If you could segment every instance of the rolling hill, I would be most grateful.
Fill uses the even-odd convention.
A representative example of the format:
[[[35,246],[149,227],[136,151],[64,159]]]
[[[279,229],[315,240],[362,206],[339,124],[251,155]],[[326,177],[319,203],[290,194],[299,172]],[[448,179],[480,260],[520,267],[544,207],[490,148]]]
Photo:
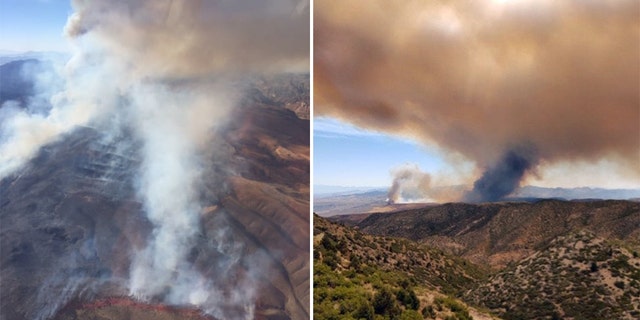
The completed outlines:
[[[507,319],[636,319],[640,314],[640,258],[640,203],[632,201],[610,200],[583,201],[540,200],[536,202],[508,202],[475,204],[453,203],[438,206],[394,212],[332,217],[333,223],[330,228],[322,217],[314,217],[314,224],[321,226],[314,228],[314,266],[320,261],[326,265],[326,243],[337,243],[336,263],[330,262],[320,275],[314,273],[314,281],[330,275],[356,279],[366,278],[364,271],[350,269],[351,256],[365,254],[356,260],[382,274],[379,279],[397,279],[385,282],[398,292],[408,282],[412,288],[419,288],[463,302],[466,310],[485,310],[480,316],[471,314],[475,318],[489,316]],[[437,252],[441,255],[430,254],[429,258],[447,262],[443,264],[427,263],[417,252]],[[451,317],[465,318],[461,315],[436,315],[426,312],[419,315],[427,319]],[[334,294],[335,289],[327,289],[324,280],[313,284],[331,292],[327,296]],[[374,251],[365,249],[370,242],[377,243]],[[441,279],[447,285],[440,285],[435,279]],[[455,270],[477,270],[461,273]],[[421,308],[427,306],[421,297]],[[320,310],[331,310],[327,304]]]
[[[581,201],[542,200],[535,202],[510,202],[475,204],[453,203],[419,209],[390,213],[371,214],[355,225],[363,232],[378,235],[401,237],[428,244],[454,254],[467,258],[476,263],[489,265],[493,267],[502,267],[511,261],[516,261],[547,245],[553,239],[573,231],[588,229],[603,238],[630,241],[635,243],[640,242],[640,203],[631,201],[617,200]]]

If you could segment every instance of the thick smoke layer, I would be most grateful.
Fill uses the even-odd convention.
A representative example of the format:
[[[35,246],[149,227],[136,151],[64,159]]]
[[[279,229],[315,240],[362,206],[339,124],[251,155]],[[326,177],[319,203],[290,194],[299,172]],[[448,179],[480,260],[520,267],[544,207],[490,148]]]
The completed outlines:
[[[628,168],[629,175],[640,180],[640,75],[640,2],[629,0],[600,2],[575,0],[555,1],[453,1],[443,2],[399,1],[341,1],[339,5],[329,1],[317,2],[314,9],[314,72],[315,110],[318,115],[333,116],[363,127],[416,137],[474,161],[480,169],[488,170],[485,176],[492,176],[513,146],[532,145],[538,158],[531,162],[531,170],[541,164],[577,161],[596,162],[602,158],[614,159],[618,165]]]
[[[74,0],[75,13],[70,18],[66,28],[68,34],[74,37],[89,33],[93,41],[97,41],[114,55],[127,62],[128,73],[139,73],[146,76],[179,78],[186,77],[209,76],[213,73],[246,71],[251,72],[262,71],[307,70],[309,62],[309,2],[304,0],[267,0],[218,1],[186,0],[134,1],[125,0],[107,1],[92,1]]]
[[[214,1],[169,0],[165,1],[90,1],[74,0],[73,5],[75,12],[68,20],[66,31],[75,44],[75,53],[63,71],[65,87],[53,96],[51,110],[43,114],[3,107],[0,147],[0,178],[16,171],[37,153],[42,146],[55,140],[81,125],[109,128],[115,132],[128,128],[142,144],[142,161],[138,176],[138,194],[153,230],[146,244],[137,249],[130,268],[129,293],[143,299],[160,299],[173,304],[192,304],[221,319],[253,318],[254,290],[250,275],[230,287],[228,283],[220,285],[207,279],[186,259],[201,231],[200,220],[203,209],[198,200],[203,157],[212,133],[225,122],[237,98],[232,83],[243,76],[284,71],[307,71],[309,60],[309,1],[272,0]],[[228,267],[236,267],[242,247],[225,243],[226,237],[220,236],[217,240],[220,255],[228,255]],[[257,260],[255,266],[245,266],[249,275],[260,271]],[[221,235],[225,233],[224,226],[219,226]]]

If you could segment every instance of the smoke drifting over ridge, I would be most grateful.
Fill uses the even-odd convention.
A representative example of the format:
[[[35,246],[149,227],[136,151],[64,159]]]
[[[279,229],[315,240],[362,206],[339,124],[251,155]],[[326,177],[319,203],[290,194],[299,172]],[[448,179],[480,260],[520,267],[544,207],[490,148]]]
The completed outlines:
[[[611,158],[640,182],[640,58],[640,3],[626,0],[604,2],[582,1],[522,1],[431,2],[407,1],[402,3],[345,1],[338,5],[320,1],[315,7],[314,66],[315,112],[319,115],[336,117],[362,127],[415,137],[472,160],[486,175],[475,186],[490,185],[487,178],[504,172],[497,166],[510,163],[508,154],[514,154],[514,146],[531,146],[535,151],[521,177],[541,165],[575,161],[596,162],[603,158]],[[474,192],[484,199],[491,199],[494,193]],[[517,186],[517,181],[506,185]]]
[[[255,293],[251,277],[261,269],[259,254],[254,259],[254,265],[244,266],[248,275],[229,286],[230,279],[217,283],[204,277],[188,258],[201,231],[200,218],[205,210],[200,203],[202,163],[213,134],[226,123],[238,99],[238,80],[252,75],[293,71],[308,71],[309,5],[307,1],[272,0],[266,1],[253,0],[212,2],[206,1],[78,1],[72,1],[75,12],[69,19],[66,29],[76,48],[63,73],[66,86],[52,97],[52,108],[45,114],[30,113],[28,109],[2,114],[2,134],[0,141],[0,179],[10,175],[32,158],[42,146],[61,138],[79,126],[88,126],[110,131],[114,136],[128,129],[141,144],[141,161],[137,176],[137,196],[153,229],[145,243],[134,250],[128,283],[130,294],[144,300],[159,300],[178,305],[195,305],[219,319],[252,319]],[[214,241],[225,261],[217,264],[221,268],[240,269],[241,244],[229,244],[224,224],[214,230],[221,235]],[[55,311],[58,305],[47,308]]]

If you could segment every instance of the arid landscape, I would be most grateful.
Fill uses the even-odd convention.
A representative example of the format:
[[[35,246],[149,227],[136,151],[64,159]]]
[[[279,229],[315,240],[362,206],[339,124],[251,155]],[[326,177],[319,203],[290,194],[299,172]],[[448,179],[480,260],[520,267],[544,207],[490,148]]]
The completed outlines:
[[[508,202],[473,204],[454,203],[390,212],[332,216],[328,219],[314,216],[314,313],[318,319],[328,319],[336,315],[358,318],[363,310],[372,307],[371,314],[393,319],[492,319],[634,319],[640,316],[640,262],[640,202],[617,200],[567,201],[542,199],[534,202]],[[348,303],[334,297],[344,291],[349,292],[350,299],[357,300],[360,308],[350,308]],[[388,301],[389,309],[375,309],[384,290],[393,293]],[[419,302],[411,304],[405,303],[406,288],[412,288]],[[443,305],[443,299],[448,299],[449,307]]]

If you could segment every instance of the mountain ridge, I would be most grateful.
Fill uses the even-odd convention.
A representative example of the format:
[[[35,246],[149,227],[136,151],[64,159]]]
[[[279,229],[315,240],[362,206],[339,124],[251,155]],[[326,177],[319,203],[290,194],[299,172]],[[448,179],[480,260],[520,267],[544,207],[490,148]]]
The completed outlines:
[[[337,192],[317,192],[314,188],[314,212],[325,217],[338,215],[381,212],[385,210],[398,211],[393,208],[388,208],[388,190],[384,188],[352,188],[348,187],[344,189],[335,189]],[[524,202],[534,202],[549,199],[572,201],[611,200],[627,200],[636,201],[640,200],[640,189],[614,189],[583,187],[571,188],[551,188],[531,186],[525,186],[518,189],[501,201]],[[447,188],[460,193],[464,191],[464,186],[452,186]],[[420,202],[403,203],[415,206],[419,206]],[[432,205],[436,203],[425,203],[425,205]],[[332,190],[330,186],[328,190]]]
[[[432,245],[445,251],[463,256],[477,263],[486,263],[493,266],[504,266],[510,261],[524,257],[554,238],[572,230],[590,227],[598,236],[640,242],[640,203],[622,200],[598,200],[586,202],[553,200],[542,200],[534,203],[520,202],[513,202],[478,204],[452,203],[433,207],[388,213],[369,214],[363,220],[354,223],[362,232],[380,235],[402,237]]]

